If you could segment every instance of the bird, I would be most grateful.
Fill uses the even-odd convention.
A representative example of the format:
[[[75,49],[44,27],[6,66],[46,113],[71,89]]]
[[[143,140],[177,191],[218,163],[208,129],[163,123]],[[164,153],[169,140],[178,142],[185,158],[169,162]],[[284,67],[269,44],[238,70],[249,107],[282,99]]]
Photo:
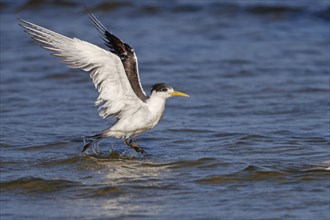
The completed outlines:
[[[133,141],[138,135],[155,127],[162,119],[167,99],[174,96],[189,97],[188,94],[174,90],[173,87],[165,83],[156,83],[151,87],[150,96],[143,89],[140,81],[137,57],[134,49],[105,28],[102,24],[91,11],[87,10],[88,15],[104,42],[106,49],[100,47],[83,40],[76,38],[71,38],[37,25],[31,22],[18,18],[19,24],[30,37],[40,43],[43,48],[49,50],[70,68],[79,68],[89,73],[95,87],[99,93],[94,105],[99,107],[98,112],[99,116],[103,118],[116,118],[115,122],[108,128],[92,136],[87,136],[88,143],[85,142],[81,152],[85,152],[89,147],[93,146],[103,139],[112,137],[116,138],[123,139],[125,144],[134,149],[136,152],[144,154],[145,150],[135,143]]]

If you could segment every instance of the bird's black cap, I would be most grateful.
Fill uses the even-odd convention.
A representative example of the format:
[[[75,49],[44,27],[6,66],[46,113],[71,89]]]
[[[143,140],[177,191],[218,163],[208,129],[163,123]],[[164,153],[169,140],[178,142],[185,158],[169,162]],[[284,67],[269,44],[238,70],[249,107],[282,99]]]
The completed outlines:
[[[167,88],[171,88],[172,87],[165,83],[156,83],[158,84],[154,84],[151,89],[151,94],[153,91],[160,92],[165,92],[169,89]]]

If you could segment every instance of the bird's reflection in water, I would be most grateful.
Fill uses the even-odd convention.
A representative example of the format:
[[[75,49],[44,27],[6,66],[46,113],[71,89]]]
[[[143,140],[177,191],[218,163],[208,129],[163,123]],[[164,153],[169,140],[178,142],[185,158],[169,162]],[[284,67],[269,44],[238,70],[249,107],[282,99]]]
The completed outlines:
[[[117,150],[112,149],[109,153],[99,152],[96,154],[85,155],[83,159],[96,162],[93,170],[96,171],[93,175],[93,181],[98,180],[93,190],[89,192],[89,197],[100,199],[103,199],[102,207],[98,207],[98,215],[105,216],[109,216],[109,212],[111,212],[111,216],[117,216],[117,217],[129,215],[132,216],[140,217],[153,215],[161,212],[165,208],[161,205],[164,201],[162,202],[163,197],[157,198],[157,194],[168,187],[171,188],[171,184],[167,183],[165,176],[169,165],[167,164],[159,164],[154,162],[151,156],[142,156],[135,152],[130,154],[126,151],[122,152]],[[149,203],[148,207],[139,205]],[[160,201],[155,203],[155,199]],[[91,200],[92,204],[95,200]],[[95,202],[99,205],[99,201]]]

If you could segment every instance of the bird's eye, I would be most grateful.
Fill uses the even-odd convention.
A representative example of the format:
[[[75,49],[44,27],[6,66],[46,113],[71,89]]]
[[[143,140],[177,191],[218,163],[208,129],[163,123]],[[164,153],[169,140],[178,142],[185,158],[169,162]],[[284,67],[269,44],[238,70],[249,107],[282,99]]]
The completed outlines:
[[[167,90],[167,88],[162,88],[161,90],[162,92],[166,92]]]

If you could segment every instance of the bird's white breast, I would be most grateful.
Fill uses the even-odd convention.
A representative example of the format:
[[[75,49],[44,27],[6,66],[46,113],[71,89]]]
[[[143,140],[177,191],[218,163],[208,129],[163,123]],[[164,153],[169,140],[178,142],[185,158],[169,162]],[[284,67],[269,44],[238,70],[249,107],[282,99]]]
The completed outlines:
[[[133,137],[144,132],[144,131],[149,130],[155,127],[158,123],[162,117],[165,107],[165,99],[161,97],[151,96],[146,102],[144,106],[142,106],[134,112],[129,112],[122,117],[114,126],[112,126],[109,132],[109,135],[112,136],[124,138],[128,138]]]

